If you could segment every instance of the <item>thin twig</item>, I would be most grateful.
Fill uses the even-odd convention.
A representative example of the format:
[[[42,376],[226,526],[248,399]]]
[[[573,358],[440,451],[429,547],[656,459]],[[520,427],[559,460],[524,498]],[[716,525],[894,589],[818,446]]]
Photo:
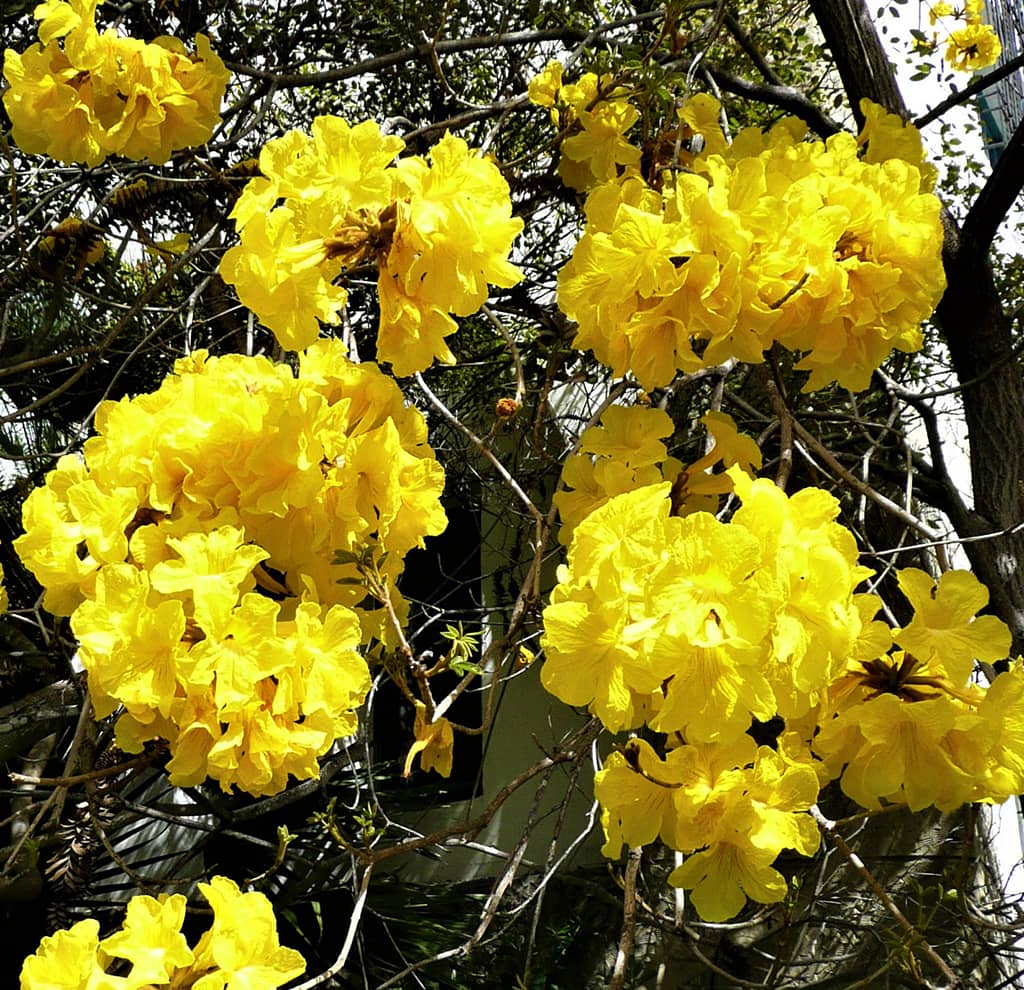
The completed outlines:
[[[359,926],[367,896],[373,864],[369,863],[364,870],[359,892],[352,911],[344,943],[338,957],[330,967],[318,975],[296,986],[292,990],[312,990],[333,978],[345,966]]]
[[[148,765],[162,753],[158,750],[141,755],[131,760],[116,765],[79,774],[55,777],[39,777],[11,772],[9,776],[12,782],[22,784],[29,784],[42,787],[69,787],[117,775],[125,770]]]
[[[840,851],[891,915],[910,938],[909,944],[912,951],[917,949],[936,966],[948,982],[948,990],[961,986],[961,981],[945,962],[930,945],[923,936],[906,918],[887,892],[837,830],[835,822],[825,817],[815,804],[810,808],[810,812],[822,831]]]
[[[509,348],[515,369],[517,382],[515,399],[517,406],[522,404],[526,391],[524,371],[518,348],[512,335],[489,307],[485,304],[481,307],[481,311],[504,338]]]
[[[802,440],[818,454],[831,470],[856,491],[873,501],[885,510],[930,540],[942,540],[941,535],[871,486],[866,484],[842,465],[829,450],[794,417],[792,421],[794,431]]]
[[[631,847],[628,854],[623,887],[623,926],[613,972],[609,985],[609,990],[622,990],[625,984],[628,964],[632,957],[635,937],[637,896],[636,889],[636,882],[642,858],[642,847]]]
[[[1024,54],[1020,54],[994,69],[978,77],[963,89],[953,93],[927,112],[913,120],[912,124],[918,129],[922,129],[940,117],[950,109],[969,100],[977,94],[994,85],[1024,66]]]
[[[414,376],[418,385],[431,403],[449,423],[465,435],[480,452],[494,467],[502,479],[517,496],[535,520],[543,522],[544,516],[499,459],[475,433],[458,419],[425,383],[420,372]]]

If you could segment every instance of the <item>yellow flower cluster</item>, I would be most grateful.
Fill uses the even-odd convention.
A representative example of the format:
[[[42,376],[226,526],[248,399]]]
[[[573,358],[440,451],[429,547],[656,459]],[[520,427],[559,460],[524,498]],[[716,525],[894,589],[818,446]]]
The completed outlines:
[[[628,101],[628,90],[616,84],[612,76],[586,73],[574,83],[562,85],[562,64],[553,60],[529,83],[528,96],[532,103],[551,108],[554,125],[563,127],[569,135],[563,140],[558,171],[565,184],[582,192],[617,177],[620,167],[634,168],[640,164],[641,152],[623,137],[639,119],[639,113]]]
[[[881,602],[854,589],[870,573],[859,565],[851,532],[834,522],[839,505],[831,495],[812,487],[788,497],[768,480],[754,480],[735,465],[727,470],[742,505],[727,524],[702,510],[681,517],[667,482],[616,494],[579,521],[544,619],[542,684],[567,704],[589,707],[613,733],[647,726],[667,737],[665,759],[636,739],[610,758],[595,780],[610,856],[660,837],[673,848],[695,854],[672,875],[672,882],[693,889],[696,908],[709,921],[732,917],[749,898],[770,902],[785,896],[785,882],[770,865],[784,847],[808,854],[818,845],[808,810],[830,777],[865,808],[884,801],[948,809],[970,801],[997,801],[1024,788],[1024,720],[1015,707],[1024,696],[1024,666],[1000,676],[988,692],[967,683],[975,660],[993,661],[1007,655],[1011,635],[998,618],[975,615],[987,602],[987,591],[967,572],[949,572],[935,586],[930,576],[910,568],[899,573],[900,585],[915,611],[912,623],[895,631],[873,618]],[[774,747],[756,747],[748,732],[774,723]]]
[[[1024,777],[1024,720],[1018,706],[1024,693],[1024,672],[1019,664],[996,679],[988,691],[968,683],[975,661],[993,662],[1007,656],[1011,638],[1007,626],[994,616],[975,616],[988,602],[988,590],[969,572],[949,571],[936,584],[926,572],[911,568],[898,572],[899,586],[914,609],[913,621],[893,634],[899,650],[855,663],[834,684],[818,718],[821,728],[812,745],[833,778],[841,775],[842,790],[864,807],[877,808],[881,801],[904,803],[914,811],[933,805],[946,811],[972,801],[1000,801],[1020,791]]]
[[[665,411],[640,407],[611,406],[602,415],[600,425],[585,430],[580,439],[580,453],[568,457],[563,466],[561,481],[565,487],[553,497],[562,521],[559,540],[567,545],[577,524],[611,497],[662,481],[673,482],[672,502],[675,515],[686,515],[696,511],[718,511],[719,496],[733,491],[732,480],[727,473],[713,473],[715,468],[737,465],[748,474],[761,466],[761,452],[752,439],[738,433],[735,422],[727,414],[711,411],[701,419],[713,439],[713,447],[702,457],[687,466],[669,456],[662,439],[673,434],[673,424]]]
[[[613,753],[595,779],[595,795],[603,808],[602,820],[606,835],[605,854],[617,858],[623,845],[640,846],[660,837],[669,847],[693,854],[668,877],[671,884],[693,890],[692,901],[702,919],[721,922],[738,914],[748,897],[763,903],[779,902],[787,892],[786,879],[771,866],[782,848],[791,848],[806,856],[815,853],[820,841],[816,823],[805,812],[817,799],[820,781],[810,765],[795,763],[765,745],[758,748],[750,737],[743,736],[726,744],[678,745],[662,761],[648,743],[634,738],[619,752]]]
[[[778,713],[788,718],[805,715],[857,650],[863,624],[860,603],[853,590],[865,575],[851,534],[834,521],[839,503],[820,489],[807,489],[789,498],[768,480],[754,480],[735,467],[728,471],[744,505],[727,524],[704,512],[673,516],[669,484],[651,485],[612,498],[577,525],[567,560],[544,616],[546,661],[541,675],[545,687],[570,705],[589,705],[612,732],[648,724],[658,732],[683,735],[690,742],[730,741],[745,733],[753,717],[765,721]]]
[[[356,608],[365,595],[356,565],[331,566],[332,551],[387,553],[380,571],[392,586],[407,552],[447,523],[439,501],[444,475],[426,441],[426,424],[418,411],[405,405],[400,389],[374,366],[350,363],[340,342],[323,341],[300,355],[297,376],[286,366],[237,354],[214,359],[201,351],[181,361],[156,392],[102,405],[96,416],[97,435],[85,443],[85,461],[66,456],[23,504],[24,533],[14,547],[45,589],[44,607],[71,618],[98,718],[123,708],[117,730],[119,746],[137,752],[148,738],[169,740],[171,782],[185,786],[213,777],[227,791],[233,784],[254,795],[284,789],[289,774],[304,779],[318,774],[317,758],[356,727],[355,711],[370,685],[368,670],[356,647],[371,634],[385,637],[381,611],[362,613]]]
[[[447,364],[455,360],[444,339],[457,329],[453,317],[474,314],[488,298],[488,283],[507,288],[522,279],[522,273],[507,261],[512,242],[522,230],[522,220],[512,217],[509,188],[494,162],[474,154],[462,140],[448,133],[431,151],[429,163],[418,155],[393,162],[405,144],[400,138],[384,135],[372,120],[352,126],[337,116],[316,117],[309,135],[294,130],[264,146],[259,160],[262,176],[249,182],[232,213],[241,241],[224,255],[219,272],[287,350],[305,348],[319,336],[319,323],[335,323],[347,301],[347,290],[335,283],[339,276],[363,268],[379,270],[380,325],[377,346],[377,359],[390,362],[396,375],[407,375],[428,368],[435,358]]]
[[[967,0],[962,8],[943,1],[930,4],[929,17],[930,23],[934,26],[941,22],[946,31],[945,61],[954,71],[973,72],[993,65],[1002,53],[1001,43],[992,26],[984,21],[984,0]],[[931,44],[925,42],[930,52],[938,45],[939,36],[936,32]],[[954,26],[961,21],[961,27]]]
[[[108,30],[100,35],[95,26],[96,7],[103,0],[47,0],[35,8],[40,41],[20,54],[8,48],[5,53],[4,74],[10,86],[3,99],[12,122],[14,139],[23,151],[93,166],[112,154],[164,163],[174,150],[205,143],[219,119],[219,107],[230,75],[204,35],[195,35],[196,55],[189,55],[179,40],[164,36],[149,44]]]
[[[223,990],[227,987],[274,990],[302,974],[307,966],[300,952],[280,945],[271,903],[261,892],[242,892],[232,880],[215,876],[210,882],[197,885],[213,910],[213,922],[192,948],[182,932],[187,902],[183,895],[135,896],[130,900],[122,929],[101,941],[98,921],[89,918],[43,939],[37,951],[23,962],[19,990],[152,990],[189,987],[193,990]],[[107,972],[111,968],[127,972],[122,976]]]
[[[559,276],[558,306],[580,325],[575,346],[590,349],[618,375],[631,371],[645,388],[667,385],[679,370],[688,372],[732,358],[759,363],[774,340],[805,355],[797,367],[811,371],[808,390],[834,381],[853,389],[865,389],[872,373],[894,348],[910,352],[922,346],[920,323],[931,314],[944,289],[940,203],[930,191],[934,173],[923,171],[919,140],[893,116],[870,111],[871,129],[859,138],[842,132],[826,141],[803,141],[805,126],[789,117],[765,132],[749,127],[728,144],[718,122],[719,104],[705,95],[690,98],[681,110],[683,133],[703,138],[701,153],[687,156],[676,173],[665,171],[660,191],[633,173],[595,187],[586,200],[586,231]]]

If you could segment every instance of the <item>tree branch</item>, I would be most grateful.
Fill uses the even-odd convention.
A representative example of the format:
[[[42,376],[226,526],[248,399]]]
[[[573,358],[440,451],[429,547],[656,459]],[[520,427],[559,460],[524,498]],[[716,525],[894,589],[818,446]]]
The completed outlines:
[[[736,95],[776,106],[792,114],[805,122],[816,133],[824,138],[843,130],[841,126],[827,115],[801,92],[793,87],[754,82],[732,74],[709,64],[707,69],[715,83],[723,89]]]
[[[1024,121],[1020,121],[1009,142],[997,161],[990,176],[970,209],[961,227],[962,242],[971,244],[972,251],[987,252],[993,241],[997,231],[1024,186]]]
[[[1024,66],[1024,54],[1020,54],[991,71],[979,76],[963,89],[955,92],[924,114],[912,121],[915,127],[921,129],[938,119],[949,109],[967,102],[974,96],[992,86]]]
[[[230,70],[240,75],[269,80],[279,87],[302,87],[346,80],[419,59],[429,60],[437,54],[506,47],[548,41],[580,42],[588,39],[589,33],[581,29],[564,27],[555,29],[513,32],[505,34],[440,40],[435,43],[426,42],[349,65],[316,73],[283,73],[232,62],[224,62]]]

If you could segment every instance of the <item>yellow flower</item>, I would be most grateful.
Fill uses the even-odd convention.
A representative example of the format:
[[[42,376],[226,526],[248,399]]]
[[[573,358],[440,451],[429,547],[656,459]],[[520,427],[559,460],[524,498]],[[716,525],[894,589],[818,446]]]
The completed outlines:
[[[704,139],[703,153],[707,155],[714,154],[724,154],[728,145],[721,124],[722,109],[720,103],[713,97],[707,94],[698,93],[687,99],[679,109],[678,113],[680,118],[689,128],[692,134],[699,135]]]
[[[762,457],[760,449],[751,437],[740,434],[733,419],[720,411],[710,411],[700,418],[714,442],[705,455],[691,464],[683,466],[673,481],[673,508],[677,515],[686,515],[697,511],[718,512],[719,496],[733,491],[734,483],[730,474],[725,470],[714,474],[714,468],[720,466],[724,469],[734,466],[751,476],[761,467]]]
[[[393,375],[400,377],[413,374],[430,366],[435,359],[444,364],[452,365],[457,360],[444,339],[458,330],[457,324],[443,308],[429,300],[420,301],[405,294],[398,274],[382,271],[378,283],[378,295],[380,307],[380,322],[377,341],[378,355],[381,360],[390,361]]]
[[[995,678],[978,708],[978,715],[985,725],[988,744],[983,769],[974,768],[979,789],[972,800],[984,800],[1000,803],[1024,790],[1024,666],[1019,657],[1009,669]],[[954,745],[961,741],[955,737],[949,741]]]
[[[280,945],[272,906],[264,894],[255,891],[243,893],[233,881],[224,877],[214,877],[210,883],[200,883],[198,887],[214,911],[214,922],[196,945],[194,971],[200,973],[207,969],[212,970],[192,984],[193,990],[223,990],[230,987],[245,987],[254,990],[274,990],[303,973],[306,967],[304,958],[296,951]]]
[[[475,154],[463,140],[447,133],[430,152],[430,164],[418,157],[401,159],[396,166],[397,211],[393,239],[380,271],[381,322],[377,358],[391,363],[396,376],[426,369],[435,355],[448,364],[455,360],[442,339],[456,327],[447,314],[466,316],[476,312],[489,296],[488,284],[508,288],[522,280],[522,272],[507,260],[512,243],[523,229],[522,219],[512,217],[508,186],[494,162]],[[404,331],[403,320],[410,316],[410,334]]]
[[[225,281],[235,286],[241,302],[255,313],[275,334],[285,350],[300,350],[312,344],[319,335],[319,322],[334,323],[347,301],[348,291],[331,283],[341,266],[329,258],[322,238],[296,243],[295,214],[286,207],[279,207],[268,214],[254,216],[242,231],[240,244],[229,249],[222,258],[219,271]]]
[[[252,572],[259,563],[269,557],[269,553],[260,547],[246,544],[243,532],[235,527],[222,526],[205,533],[190,533],[180,539],[169,538],[167,544],[179,557],[160,562],[152,568],[151,577],[154,589],[164,594],[184,593],[191,596],[193,606],[192,617],[207,636],[218,638],[224,633],[232,611],[243,594],[254,587],[255,581]]]
[[[403,776],[409,778],[415,758],[419,754],[421,769],[425,772],[433,769],[443,777],[450,777],[453,757],[454,735],[451,723],[444,717],[436,718],[431,722],[427,722],[426,707],[421,701],[415,701],[415,707],[414,742],[408,752],[404,767]]]
[[[748,128],[727,146],[717,121],[718,103],[707,96],[680,110],[686,128],[705,137],[705,148],[658,193],[634,175],[597,186],[586,201],[587,228],[558,280],[558,304],[579,326],[575,346],[590,349],[619,376],[631,371],[645,389],[668,384],[678,371],[689,372],[733,358],[758,363],[774,340],[804,355],[798,367],[813,372],[805,388],[818,388],[835,379],[852,390],[866,387],[872,372],[895,347],[909,352],[922,346],[920,323],[930,315],[944,290],[939,202],[930,192],[935,173],[922,161],[916,131],[896,128],[883,114],[869,113],[866,157],[859,158],[854,136],[840,133],[824,143],[802,141],[804,126],[785,119],[765,134]]]
[[[239,298],[272,330],[286,349],[301,349],[314,343],[321,323],[336,323],[348,297],[345,288],[333,284],[338,275],[365,265],[379,268],[380,326],[377,344],[377,359],[390,362],[397,376],[426,369],[436,359],[449,364],[455,360],[444,339],[457,329],[451,314],[466,316],[478,310],[489,294],[488,284],[510,288],[523,274],[507,261],[511,245],[522,229],[522,221],[512,217],[508,185],[494,163],[471,152],[464,141],[447,134],[432,150],[429,162],[413,156],[389,165],[403,145],[400,138],[384,136],[372,121],[352,127],[338,117],[317,117],[310,138],[296,131],[267,144],[259,156],[263,176],[250,181],[232,212],[242,243],[226,252],[220,267],[221,275],[238,290]]]
[[[899,646],[939,675],[948,677],[955,688],[965,685],[972,672],[975,660],[991,663],[1008,656],[1011,643],[1010,629],[997,617],[991,615],[975,616],[989,603],[988,589],[969,571],[946,571],[936,583],[929,574],[915,568],[906,568],[897,573],[898,585],[914,609],[914,618],[905,628],[896,632],[894,637]]]
[[[290,712],[296,705],[307,718],[319,713],[327,716],[333,723],[333,739],[355,734],[359,725],[354,711],[360,706],[371,686],[369,671],[365,662],[357,651],[360,641],[359,619],[350,609],[336,605],[324,610],[314,602],[304,602],[298,606],[293,624],[280,623],[279,630],[288,636],[286,643],[292,659],[290,666],[278,676],[277,703]],[[290,694],[290,704],[285,703]]]
[[[274,990],[305,972],[305,962],[300,953],[280,945],[271,904],[261,892],[242,893],[233,880],[216,875],[210,882],[197,885],[214,910],[214,920],[192,951],[180,930],[185,919],[186,899],[182,895],[136,896],[129,901],[123,928],[100,943],[98,921],[89,918],[43,939],[36,953],[26,959],[21,972],[21,990],[151,990],[156,986],[193,987],[202,990],[225,990],[244,987],[248,990]],[[107,975],[104,968],[115,959],[128,960],[132,967],[126,976]]]
[[[534,104],[545,107],[553,107],[562,83],[562,66],[560,62],[554,60],[549,62],[541,72],[530,80],[528,88],[528,99]]]
[[[937,168],[927,162],[922,138],[917,128],[907,123],[896,114],[887,112],[885,108],[864,98],[859,105],[866,120],[857,140],[858,146],[864,148],[863,161],[870,163],[880,163],[892,159],[900,159],[918,168],[922,177],[921,192],[933,190],[937,175]]]
[[[998,59],[1002,51],[1000,40],[991,25],[973,22],[963,28],[952,31],[949,36],[945,53],[945,60],[955,71],[972,72],[993,65]]]
[[[99,923],[91,918],[77,922],[68,930],[59,930],[52,935],[43,938],[36,952],[24,960],[20,975],[20,990],[115,990],[114,980],[106,978],[97,958]]]
[[[545,650],[545,661],[541,671],[541,680],[546,689],[568,705],[588,705],[611,732],[636,727],[637,710],[643,707],[637,696],[649,695],[659,687],[657,676],[644,665],[638,651],[626,632],[627,609],[624,601],[608,602],[577,600],[553,601],[544,611],[545,639],[541,642]]]
[[[742,503],[730,524],[745,529],[760,542],[763,575],[776,596],[770,634],[771,648],[764,672],[773,687],[778,711],[787,718],[802,716],[836,676],[840,674],[867,622],[863,611],[870,603],[859,601],[853,590],[871,572],[857,564],[858,552],[852,533],[834,521],[840,509],[836,498],[817,488],[804,489],[789,497],[767,479],[753,480],[734,467],[728,470]]]
[[[950,810],[976,798],[980,781],[974,767],[961,767],[952,735],[977,733],[983,726],[979,716],[962,703],[937,692],[922,700],[909,700],[887,690],[843,708],[836,717],[825,722],[813,742],[813,750],[824,759],[833,776],[841,775],[842,790],[863,808],[880,808],[882,801],[904,803],[914,812],[933,805],[941,810]],[[891,662],[893,669],[899,668],[904,656],[897,651]]]
[[[77,607],[72,617],[72,628],[80,644],[80,657],[89,677],[89,686],[97,717],[107,717],[123,703],[132,713],[144,718],[154,710],[167,717],[177,689],[178,664],[186,651],[182,641],[186,626],[184,611],[179,601],[151,600],[149,576],[126,563],[105,566],[98,575],[92,596]]]
[[[544,687],[571,705],[589,705],[613,731],[636,727],[642,720],[661,733],[679,732],[696,741],[729,740],[746,731],[752,716],[765,721],[777,713],[798,719],[820,700],[830,681],[843,672],[847,658],[877,639],[870,627],[872,603],[853,594],[869,571],[857,565],[857,549],[851,533],[834,522],[839,503],[820,489],[807,489],[789,498],[768,480],[753,480],[734,464],[727,473],[743,503],[728,525],[701,511],[678,517],[668,483],[616,494],[576,524],[568,557],[544,617]]]
[[[4,96],[4,103],[13,125],[12,134],[17,145],[28,154],[44,154],[61,161],[79,161],[91,167],[100,163],[107,156],[92,107],[73,83],[80,73],[56,46],[42,47],[36,43],[20,54],[8,48],[4,54],[4,76],[10,85]]]
[[[631,847],[647,845],[659,837],[671,844],[675,834],[677,814],[673,791],[682,787],[683,773],[677,766],[678,758],[670,754],[667,762],[660,758],[647,741],[637,738],[628,741],[621,751],[614,752],[605,760],[603,768],[595,774],[594,795],[602,807],[602,824],[606,840],[601,852],[610,858],[618,858],[624,845]]]
[[[264,145],[259,158],[262,175],[249,181],[231,213],[240,234],[240,244],[225,253],[220,266],[221,277],[235,286],[241,300],[274,332],[284,349],[297,350],[311,345],[319,335],[319,323],[336,323],[349,295],[344,287],[332,284],[342,270],[374,262],[393,236],[393,169],[386,168],[404,146],[401,138],[383,135],[375,122],[367,121],[353,127],[340,117],[321,116],[314,119],[310,135],[294,130]]]
[[[641,151],[624,139],[624,135],[639,118],[639,112],[624,100],[609,100],[598,103],[592,110],[580,109],[576,116],[583,129],[580,133],[566,139],[562,145],[562,154],[572,162],[585,163],[592,178],[588,186],[616,178],[619,165],[629,167],[638,165],[641,157]]]
[[[686,761],[693,768],[677,799],[678,833],[672,846],[685,851],[699,850],[669,875],[670,884],[692,889],[691,899],[701,917],[709,921],[724,921],[741,911],[747,897],[764,904],[782,900],[788,889],[785,878],[770,865],[784,848],[791,848],[805,856],[814,854],[821,840],[813,819],[805,813],[818,799],[819,784],[811,766],[794,764],[767,747],[758,747],[751,766],[700,747],[682,747]]]
[[[694,854],[668,878],[673,885],[694,889],[693,903],[701,917],[709,921],[725,921],[740,911],[748,898],[765,903],[780,901],[788,889],[784,879],[771,865],[783,849],[792,848],[805,855],[813,854],[819,843],[818,829],[806,811],[818,798],[818,777],[809,764],[792,763],[766,747],[757,748],[744,734],[730,744],[677,745],[662,761],[647,742],[631,739],[620,753],[613,753],[595,778],[595,795],[602,805],[602,823],[607,841],[602,850],[606,856],[617,857],[623,845],[645,845],[659,836],[672,848]]]
[[[553,497],[562,521],[558,539],[568,545],[576,525],[589,513],[615,495],[674,478],[683,467],[676,459],[668,457],[662,438],[672,435],[673,424],[664,410],[611,406],[602,415],[600,425],[585,430],[580,439],[580,453],[567,458],[563,466],[562,481],[565,488]]]
[[[619,166],[624,166],[627,173],[639,164],[642,152],[624,139],[624,135],[639,118],[639,113],[628,100],[624,87],[614,85],[613,77],[607,73],[599,78],[593,73],[586,73],[574,83],[562,85],[562,66],[553,61],[530,82],[529,95],[532,102],[553,108],[551,114],[553,123],[558,126],[564,123],[572,132],[563,142],[558,171],[564,183],[577,190],[589,190],[603,182],[614,179],[619,173]]]
[[[368,667],[358,651],[362,633],[358,608],[367,594],[354,564],[333,565],[333,550],[374,554],[400,617],[406,606],[395,588],[405,554],[447,524],[439,499],[445,476],[426,440],[425,419],[377,367],[348,362],[342,342],[324,341],[300,356],[298,374],[263,357],[193,355],[181,361],[156,392],[100,405],[83,460],[67,456],[25,502],[25,533],[14,546],[46,590],[45,603],[71,616],[96,711],[102,718],[123,707],[117,730],[118,744],[136,752],[150,739],[165,738],[171,747],[171,781],[186,787],[213,776],[226,791],[235,785],[255,794],[276,793],[294,777],[316,776],[319,756],[357,728],[356,711],[370,687]]]
[[[85,530],[72,511],[69,501],[69,489],[86,480],[86,469],[81,460],[73,455],[65,455],[59,459],[57,467],[47,475],[44,485],[32,491],[22,506],[22,523],[26,533],[14,541],[14,548],[28,568],[44,588],[43,607],[57,615],[70,615],[82,600],[84,591],[94,579],[99,563],[91,555],[78,552],[85,544]]]
[[[105,955],[130,961],[133,965],[125,983],[125,990],[139,990],[171,981],[177,970],[187,968],[194,962],[194,956],[181,930],[185,918],[186,900],[185,896],[161,894],[159,899],[147,896],[135,896],[130,900],[122,930],[100,942],[100,949]]]

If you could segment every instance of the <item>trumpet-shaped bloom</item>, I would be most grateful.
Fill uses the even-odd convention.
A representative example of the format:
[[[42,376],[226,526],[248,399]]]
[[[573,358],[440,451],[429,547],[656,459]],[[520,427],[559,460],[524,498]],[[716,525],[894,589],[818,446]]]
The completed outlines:
[[[1008,627],[994,615],[976,616],[977,612],[988,604],[988,590],[968,571],[946,571],[936,583],[929,574],[915,568],[906,568],[898,572],[898,584],[914,609],[914,617],[908,626],[896,633],[895,640],[905,650],[946,676],[958,687],[967,682],[976,660],[990,663],[1005,658],[1009,653],[1011,637]]]
[[[705,765],[712,773],[697,779],[682,791],[689,798],[698,797],[681,816],[674,846],[685,851],[698,850],[668,877],[671,884],[692,889],[693,904],[704,919],[719,922],[733,916],[742,908],[746,897],[766,904],[782,900],[788,888],[784,877],[770,865],[784,848],[791,848],[804,855],[812,855],[821,841],[816,825],[806,811],[818,800],[818,778],[810,766],[792,763],[767,747],[759,747],[749,766],[714,773],[715,765],[700,749],[693,751],[695,769]],[[719,769],[728,764],[718,757]]]
[[[199,888],[214,910],[214,919],[210,928],[201,938],[195,949],[195,971],[201,974],[208,966],[211,970],[193,984],[194,990],[228,990],[241,986],[249,990],[275,990],[305,971],[305,961],[299,952],[280,945],[272,906],[264,894],[255,891],[243,893],[233,881],[224,877],[214,877],[210,883],[200,883]]]
[[[727,744],[678,745],[662,761],[647,742],[632,739],[620,753],[613,753],[595,779],[595,795],[602,804],[602,823],[606,836],[605,855],[617,856],[623,844],[644,845],[660,837],[675,849],[693,854],[669,878],[672,884],[693,889],[693,902],[702,918],[711,921],[724,921],[740,911],[748,898],[765,903],[781,900],[787,889],[786,881],[771,865],[783,849],[791,848],[810,856],[820,843],[817,828],[806,811],[818,798],[818,777],[809,765],[793,763],[766,747],[756,748],[749,737],[742,736]]]
[[[126,990],[134,990],[170,982],[176,970],[190,967],[195,958],[181,930],[184,921],[187,901],[183,895],[165,895],[158,899],[147,896],[134,896],[128,904],[125,921],[121,930],[100,942],[100,949],[108,956],[125,959],[133,964],[125,983]]]
[[[629,143],[624,136],[639,119],[639,112],[629,103],[625,88],[615,85],[611,76],[586,73],[573,83],[562,84],[562,64],[550,61],[543,71],[530,82],[528,93],[531,102],[551,108],[552,121],[558,126],[564,124],[571,134],[563,141],[559,173],[566,184],[578,190],[588,190],[603,182],[615,179],[621,165],[629,172],[640,163],[641,151]]]
[[[331,262],[321,238],[299,243],[294,213],[286,207],[281,207],[268,214],[254,216],[242,231],[240,244],[229,249],[223,256],[219,270],[223,279],[235,286],[241,302],[259,316],[260,320],[274,330],[282,346],[289,350],[301,349],[313,343],[319,335],[319,322],[334,323],[347,301],[347,290],[331,283],[342,265]]]
[[[978,716],[953,699],[943,696],[911,702],[891,693],[883,693],[845,708],[832,720],[826,721],[812,745],[837,777],[840,772],[843,791],[864,808],[879,808],[882,801],[904,803],[914,812],[932,805],[948,811],[976,798],[979,782],[970,768],[960,765],[949,735],[954,730],[962,734],[979,730]]]
[[[86,919],[78,922],[69,929],[61,930],[43,938],[36,952],[25,959],[20,973],[20,990],[112,990],[123,985],[106,975],[97,958],[99,923],[94,919]]]
[[[528,95],[531,102],[544,107],[553,107],[562,83],[562,76],[563,68],[560,62],[554,60],[549,62],[541,73],[530,80],[528,91]]]
[[[434,770],[443,777],[450,777],[453,757],[454,735],[452,726],[448,719],[439,717],[430,722],[427,721],[426,706],[417,700],[415,707],[414,741],[407,754],[403,774],[406,778],[410,775],[415,758],[419,754],[422,771]]]
[[[965,72],[973,72],[992,65],[997,61],[1002,51],[1000,40],[990,24],[974,23],[950,32],[945,53],[945,60],[955,70]]]
[[[682,469],[681,463],[668,455],[663,438],[671,436],[673,425],[667,414],[661,410],[632,407],[610,406],[602,415],[600,425],[585,430],[580,439],[580,453],[568,457],[563,465],[562,482],[565,488],[553,497],[563,523],[558,538],[567,545],[576,526],[586,515],[606,502],[613,496],[666,480],[673,480]]]

